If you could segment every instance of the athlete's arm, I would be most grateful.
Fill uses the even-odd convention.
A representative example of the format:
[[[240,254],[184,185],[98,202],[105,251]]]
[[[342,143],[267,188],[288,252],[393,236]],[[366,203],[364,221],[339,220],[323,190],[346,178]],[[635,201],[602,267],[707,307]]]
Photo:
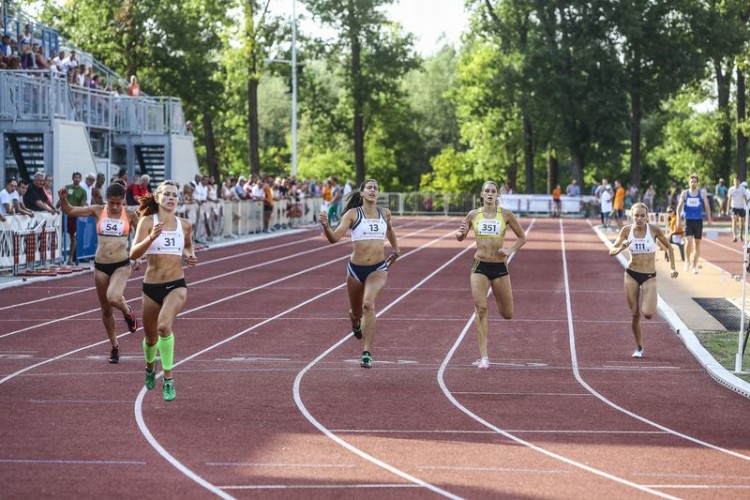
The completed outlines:
[[[510,227],[516,235],[517,239],[514,245],[507,249],[500,249],[500,252],[504,252],[508,257],[521,248],[526,242],[526,237],[525,232],[513,214],[510,210],[503,209],[503,214],[507,216],[506,225]]]
[[[628,248],[631,242],[627,240],[627,236],[629,232],[631,227],[630,225],[626,225],[621,229],[617,239],[614,243],[612,247],[609,251],[609,256],[614,256],[618,254],[627,248]]]
[[[185,242],[183,252],[183,256],[185,259],[188,266],[192,267],[196,265],[198,261],[195,255],[194,250],[192,239],[192,223],[188,219],[182,218],[177,218],[182,222],[185,238],[184,237]]]
[[[59,203],[61,209],[68,215],[77,217],[96,216],[98,217],[101,211],[101,206],[93,205],[73,207],[69,202],[67,198],[68,194],[66,188],[60,188],[58,191]]]
[[[139,220],[134,241],[130,251],[130,259],[135,260],[143,256],[146,252],[152,243],[161,233],[163,226],[163,221],[155,225],[154,226],[152,217],[145,217]]]
[[[349,209],[342,217],[339,224],[335,229],[331,229],[328,223],[327,215],[321,212],[319,215],[324,234],[330,243],[336,243],[341,239],[353,223],[356,212],[354,209]]]
[[[401,254],[396,235],[391,223],[391,213],[389,209],[384,208],[383,211],[387,226],[386,236],[392,247],[392,254],[388,257],[387,262],[389,266],[393,264]]]
[[[460,226],[456,233],[456,239],[459,241],[463,241],[468,235],[469,230],[473,227],[473,222],[476,215],[476,210],[471,210],[467,215],[463,221],[462,221]]]

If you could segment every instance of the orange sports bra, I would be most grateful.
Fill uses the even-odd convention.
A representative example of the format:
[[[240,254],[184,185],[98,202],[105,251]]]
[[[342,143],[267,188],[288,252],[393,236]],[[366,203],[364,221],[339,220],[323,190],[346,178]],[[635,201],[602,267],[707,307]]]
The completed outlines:
[[[110,218],[108,211],[108,206],[104,205],[102,212],[101,217],[97,223],[97,234],[103,236],[121,237],[129,235],[130,231],[130,226],[125,207],[122,207],[120,217],[116,219],[114,218]]]

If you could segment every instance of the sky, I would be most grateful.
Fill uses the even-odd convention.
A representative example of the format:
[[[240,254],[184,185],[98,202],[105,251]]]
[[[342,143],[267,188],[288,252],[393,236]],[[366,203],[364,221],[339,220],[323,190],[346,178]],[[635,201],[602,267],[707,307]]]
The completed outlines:
[[[441,36],[445,35],[446,41],[458,46],[460,42],[460,36],[468,24],[467,17],[463,7],[463,0],[396,0],[387,10],[389,18],[402,24],[405,30],[412,33],[416,36],[415,47],[416,51],[425,57],[433,54],[443,45],[438,43]],[[269,10],[274,14],[291,16],[292,0],[271,0]],[[300,30],[317,36],[320,31],[315,24],[308,21],[300,24]],[[297,5],[298,14],[305,11],[302,1],[298,0]]]

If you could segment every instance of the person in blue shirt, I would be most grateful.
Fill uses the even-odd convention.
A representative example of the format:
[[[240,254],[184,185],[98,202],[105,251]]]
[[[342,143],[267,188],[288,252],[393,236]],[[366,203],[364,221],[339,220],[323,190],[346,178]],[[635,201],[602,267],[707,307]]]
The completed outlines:
[[[684,218],[685,222],[683,226],[685,231],[687,259],[685,265],[685,270],[690,271],[694,274],[698,274],[698,262],[700,255],[700,246],[703,230],[703,220],[704,212],[707,216],[707,221],[710,226],[712,222],[711,207],[708,201],[706,193],[698,188],[698,175],[691,175],[689,182],[689,189],[683,191],[680,195],[677,210],[677,226],[680,226],[681,218]]]

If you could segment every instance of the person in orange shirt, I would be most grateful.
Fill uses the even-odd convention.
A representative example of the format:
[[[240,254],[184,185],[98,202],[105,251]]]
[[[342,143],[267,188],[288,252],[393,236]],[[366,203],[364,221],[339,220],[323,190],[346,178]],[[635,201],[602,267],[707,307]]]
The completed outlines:
[[[615,195],[613,205],[613,213],[617,223],[618,229],[623,228],[623,221],[625,205],[625,190],[619,180],[615,180]]]
[[[560,217],[561,213],[561,187],[558,183],[552,191],[553,204],[552,207],[552,214],[551,212],[552,217]]]

